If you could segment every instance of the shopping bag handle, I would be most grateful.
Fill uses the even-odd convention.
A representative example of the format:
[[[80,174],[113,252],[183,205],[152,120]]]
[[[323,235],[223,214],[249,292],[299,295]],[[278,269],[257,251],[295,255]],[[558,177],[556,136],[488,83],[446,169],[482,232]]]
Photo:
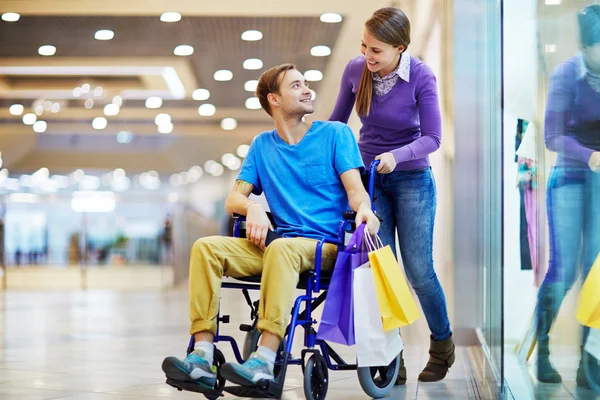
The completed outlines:
[[[384,246],[379,236],[380,235],[375,235],[375,237],[371,236],[366,229],[365,231],[364,229],[364,239],[363,244],[366,248],[368,252],[374,251],[378,249],[383,248]]]

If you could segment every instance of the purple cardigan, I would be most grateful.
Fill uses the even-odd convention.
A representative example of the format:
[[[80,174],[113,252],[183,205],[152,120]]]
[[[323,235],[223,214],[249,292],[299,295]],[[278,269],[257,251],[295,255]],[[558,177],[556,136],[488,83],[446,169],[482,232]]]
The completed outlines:
[[[440,148],[441,138],[441,118],[438,101],[436,79],[430,68],[423,61],[411,56],[410,77],[408,82],[400,78],[388,94],[380,97],[373,95],[369,117],[360,117],[361,123],[359,146],[364,163],[367,167],[377,155],[387,152],[392,152],[397,162],[396,170],[413,170],[429,166],[428,155]],[[355,104],[355,98],[366,59],[361,55],[349,61],[343,74],[339,93],[335,107],[329,119],[346,123]]]
[[[581,168],[587,169],[590,156],[595,151],[600,151],[600,94],[592,89],[584,77],[588,71],[581,54],[559,65],[550,77],[545,117],[545,144],[548,149],[558,153],[557,166]]]

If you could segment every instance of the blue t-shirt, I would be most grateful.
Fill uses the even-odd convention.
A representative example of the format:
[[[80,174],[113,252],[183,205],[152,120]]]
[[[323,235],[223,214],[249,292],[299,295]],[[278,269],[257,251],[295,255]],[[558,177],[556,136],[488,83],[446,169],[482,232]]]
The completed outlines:
[[[275,130],[264,132],[256,137],[250,147],[241,171],[237,179],[246,181],[254,185],[253,193],[257,195],[264,193],[277,227],[277,233],[286,237],[320,238],[324,236],[337,237],[338,225],[348,206],[348,198],[340,177],[345,172],[353,168],[364,169],[363,163],[354,135],[348,126],[339,122],[329,122],[315,121],[302,140],[297,145],[290,145],[280,138]]]

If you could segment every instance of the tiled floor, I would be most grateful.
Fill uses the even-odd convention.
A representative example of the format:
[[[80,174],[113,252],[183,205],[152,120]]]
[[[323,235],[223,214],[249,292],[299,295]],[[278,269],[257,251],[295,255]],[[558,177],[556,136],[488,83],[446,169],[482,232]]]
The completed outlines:
[[[171,355],[183,356],[187,343],[188,298],[186,289],[182,288],[164,292],[133,293],[108,291],[27,293],[10,291],[0,295],[0,400],[76,399],[81,400],[125,400],[158,398],[201,399],[205,397],[195,393],[177,391],[166,384],[160,367],[163,357]],[[426,362],[428,337],[423,320],[402,332],[406,342],[405,355],[409,377],[408,385],[394,389],[390,399],[454,399],[489,398],[478,392],[471,370],[471,350],[459,347],[457,361],[446,380],[431,384],[418,384],[416,377]],[[355,372],[331,372],[328,399],[363,399],[367,397],[361,389]],[[239,292],[224,291],[224,313],[232,313],[232,324],[223,326],[223,333],[232,335],[241,341],[243,337],[237,327],[241,323],[247,322],[248,314],[244,299]],[[300,367],[289,367],[284,399],[304,399]],[[350,361],[354,356],[352,349],[336,347]],[[227,344],[220,346],[228,360],[234,359]]]

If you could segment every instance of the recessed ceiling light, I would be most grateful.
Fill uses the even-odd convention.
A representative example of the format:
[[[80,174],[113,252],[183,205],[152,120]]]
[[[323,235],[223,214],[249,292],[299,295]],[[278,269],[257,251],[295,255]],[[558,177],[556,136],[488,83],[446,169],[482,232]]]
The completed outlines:
[[[40,120],[38,121],[36,121],[33,125],[33,130],[37,133],[41,133],[45,132],[47,128],[47,124],[46,121]]]
[[[38,52],[40,55],[45,56],[53,56],[56,52],[56,47],[51,45],[44,45],[40,47],[39,46]]]
[[[93,119],[92,124],[93,129],[100,130],[105,129],[107,125],[107,119],[103,117],[97,117]]]
[[[160,20],[163,22],[177,22],[181,20],[181,14],[176,12],[165,12],[160,16]]]
[[[204,116],[211,116],[215,114],[216,112],[216,108],[214,105],[210,104],[202,104],[198,109],[198,111],[199,115]]]
[[[171,117],[169,114],[163,113],[159,113],[155,118],[155,124],[158,125],[165,125],[171,123]]]
[[[79,87],[77,87],[73,89],[73,96],[76,97],[80,97],[82,94],[81,88]]]
[[[117,135],[117,139],[118,143],[124,144],[129,143],[132,141],[132,132],[128,131],[120,131]]]
[[[309,70],[304,73],[304,77],[310,82],[314,82],[323,80],[323,75],[321,71],[317,70]]]
[[[263,66],[263,62],[259,59],[255,58],[251,58],[246,60],[243,62],[243,68],[249,70],[257,70],[262,68]]]
[[[221,121],[221,125],[222,129],[227,130],[234,130],[237,126],[237,120],[236,120],[233,118],[225,118]]]
[[[227,70],[219,70],[214,73],[214,79],[217,81],[229,81],[233,78],[233,74],[231,71]]]
[[[221,162],[224,166],[228,167],[232,166],[236,164],[236,160],[238,162],[240,161],[239,158],[234,155],[230,153],[225,153],[221,158]]]
[[[174,128],[174,125],[170,122],[164,124],[158,125],[158,129],[159,133],[166,134],[168,134],[172,132]]]
[[[51,101],[47,100],[45,102],[44,100],[43,106],[45,111],[50,111],[52,107],[53,103]]]
[[[110,103],[112,104],[107,104],[104,108],[104,114],[107,116],[115,116],[119,114],[120,108],[120,107],[115,104]]]
[[[51,108],[51,112],[53,113],[57,113],[59,112],[61,107],[59,103],[53,103]]]
[[[24,111],[24,106],[20,104],[14,104],[9,107],[9,112],[11,115],[20,116]]]
[[[104,41],[111,40],[114,38],[114,32],[111,30],[100,30],[95,33],[94,37],[96,40],[100,40]]]
[[[342,21],[342,16],[336,13],[325,13],[320,16],[320,20],[321,22],[330,23],[338,23]]]
[[[114,96],[112,100],[112,103],[117,105],[117,106],[121,107],[123,103],[123,100],[121,96],[117,95],[118,96]]]
[[[195,182],[199,180],[202,176],[204,171],[203,170],[200,166],[193,166],[188,170],[187,175],[188,178],[190,182]]]
[[[247,91],[251,92],[255,92],[258,84],[258,80],[248,80],[244,85],[244,89]]]
[[[240,157],[244,158],[247,154],[249,149],[249,145],[245,144],[242,144],[241,146],[240,144],[236,150],[236,154]]]
[[[310,52],[312,56],[319,57],[329,56],[331,54],[331,50],[328,46],[320,45],[319,46],[315,46],[311,48]]]
[[[259,109],[262,107],[258,98],[256,97],[249,97],[245,102],[246,109],[247,108],[253,110]]]
[[[86,99],[84,105],[86,109],[90,109],[93,108],[94,104],[94,100],[92,99]]]
[[[207,100],[210,96],[210,91],[206,89],[200,88],[193,91],[192,97],[194,100],[201,101]]]
[[[94,88],[93,94],[97,97],[102,96],[104,89],[100,86],[98,86]]]
[[[315,100],[317,96],[316,92],[315,91],[311,89],[310,91],[311,93],[311,100]]]
[[[257,30],[248,30],[244,32],[243,32],[241,36],[242,40],[249,41],[256,41],[261,40],[263,37],[263,33]]]
[[[6,22],[15,22],[19,20],[20,18],[20,14],[16,13],[9,12],[2,14],[2,20],[4,20]]]
[[[146,99],[145,104],[146,107],[152,109],[156,109],[161,107],[162,105],[162,99],[159,97],[154,96]]]
[[[42,105],[38,105],[38,107],[37,105],[34,111],[38,116],[42,115],[44,111],[44,109]]]
[[[174,50],[174,54],[178,56],[188,56],[193,54],[194,53],[194,49],[192,46],[188,45],[178,45]]]
[[[36,122],[37,118],[36,114],[32,113],[28,113],[23,116],[22,120],[25,125],[32,125]]]
[[[91,88],[90,84],[86,83],[81,86],[81,92],[85,94],[89,93],[89,92]]]

